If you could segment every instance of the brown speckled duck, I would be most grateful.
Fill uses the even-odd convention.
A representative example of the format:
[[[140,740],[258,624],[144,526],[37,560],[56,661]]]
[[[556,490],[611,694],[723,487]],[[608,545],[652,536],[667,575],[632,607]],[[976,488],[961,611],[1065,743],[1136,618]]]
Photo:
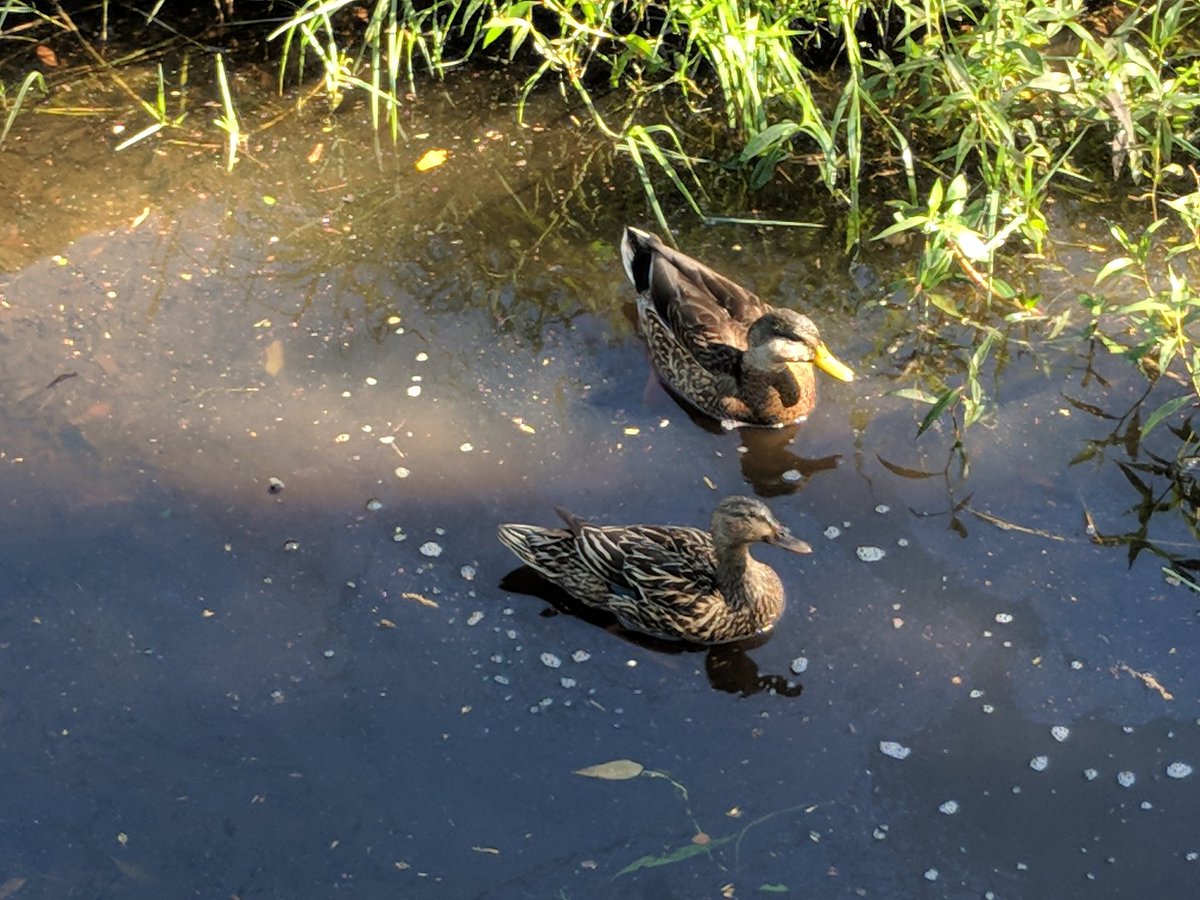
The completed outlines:
[[[854,373],[827,349],[809,317],[789,309],[772,307],[750,291],[694,259],[667,246],[658,236],[627,226],[620,246],[625,269],[636,290],[639,322],[654,365],[663,380],[677,394],[730,429],[746,425],[777,427],[803,421],[816,405],[815,365],[839,380],[852,381]]]
[[[586,605],[612,613],[625,628],[664,639],[709,644],[729,643],[769,632],[785,608],[784,588],[777,572],[749,555],[749,545],[760,540],[800,554],[812,552],[808,544],[792,536],[761,500],[734,495],[723,500],[712,514],[711,531],[679,526],[601,526],[590,523],[562,509],[557,510],[568,527],[552,528],[519,524],[502,524],[498,536],[524,563]]]

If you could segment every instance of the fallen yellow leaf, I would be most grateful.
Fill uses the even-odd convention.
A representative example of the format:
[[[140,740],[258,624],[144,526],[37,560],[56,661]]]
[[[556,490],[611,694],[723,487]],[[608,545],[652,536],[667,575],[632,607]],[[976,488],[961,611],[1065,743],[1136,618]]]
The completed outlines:
[[[431,149],[422,155],[415,164],[417,171],[422,172],[428,171],[443,165],[447,160],[449,155],[449,151],[444,149]]]

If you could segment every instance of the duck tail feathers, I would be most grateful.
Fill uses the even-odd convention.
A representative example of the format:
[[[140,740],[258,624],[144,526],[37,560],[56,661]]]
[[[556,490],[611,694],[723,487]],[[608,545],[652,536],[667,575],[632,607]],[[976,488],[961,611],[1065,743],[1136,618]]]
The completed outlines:
[[[642,293],[649,289],[653,256],[658,239],[653,235],[631,226],[626,226],[622,237],[620,249],[624,270],[638,293]]]

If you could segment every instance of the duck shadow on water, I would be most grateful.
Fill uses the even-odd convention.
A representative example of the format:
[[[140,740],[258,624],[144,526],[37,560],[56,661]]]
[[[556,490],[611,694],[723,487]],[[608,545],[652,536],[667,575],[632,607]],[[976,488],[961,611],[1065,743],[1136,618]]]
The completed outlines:
[[[700,652],[705,652],[705,671],[711,687],[722,692],[748,697],[767,691],[786,697],[799,697],[804,686],[782,675],[761,673],[748,651],[765,644],[770,634],[728,644],[710,646],[680,641],[669,641],[630,631],[622,627],[612,615],[577,601],[561,589],[547,582],[528,566],[519,566],[500,579],[499,588],[506,592],[537,597],[549,604],[540,615],[551,617],[561,614],[569,615],[601,628],[629,643],[662,654],[665,659]],[[663,662],[669,669],[678,667],[668,662]]]

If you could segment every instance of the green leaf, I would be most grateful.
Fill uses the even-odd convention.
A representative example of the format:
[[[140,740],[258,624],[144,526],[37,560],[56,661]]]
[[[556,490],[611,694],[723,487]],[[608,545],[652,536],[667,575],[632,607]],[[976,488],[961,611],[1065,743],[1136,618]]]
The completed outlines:
[[[914,400],[918,402],[929,404],[933,404],[937,402],[937,398],[930,394],[918,388],[903,388],[894,392],[894,395],[906,399]]]
[[[657,856],[647,855],[639,858],[618,872],[614,877],[618,877],[640,869],[657,867],[683,861],[700,854],[707,854],[714,848],[731,840],[737,835],[731,834],[704,844],[689,843],[665,854]]]
[[[939,418],[946,408],[953,404],[961,396],[963,389],[961,385],[947,391],[938,399],[932,408],[927,414],[920,425],[916,436],[919,437]]]
[[[1142,440],[1159,424],[1165,419],[1170,417],[1190,403],[1196,402],[1196,398],[1190,393],[1165,402],[1152,412],[1141,429],[1140,433]]]
[[[800,126],[790,120],[769,126],[753,136],[747,143],[739,157],[739,161],[744,163],[786,142],[793,136],[801,131]]]
[[[1098,285],[1102,281],[1111,275],[1119,271],[1126,269],[1134,264],[1134,260],[1129,257],[1120,257],[1111,260],[1100,270],[1095,279],[1094,285]]]

